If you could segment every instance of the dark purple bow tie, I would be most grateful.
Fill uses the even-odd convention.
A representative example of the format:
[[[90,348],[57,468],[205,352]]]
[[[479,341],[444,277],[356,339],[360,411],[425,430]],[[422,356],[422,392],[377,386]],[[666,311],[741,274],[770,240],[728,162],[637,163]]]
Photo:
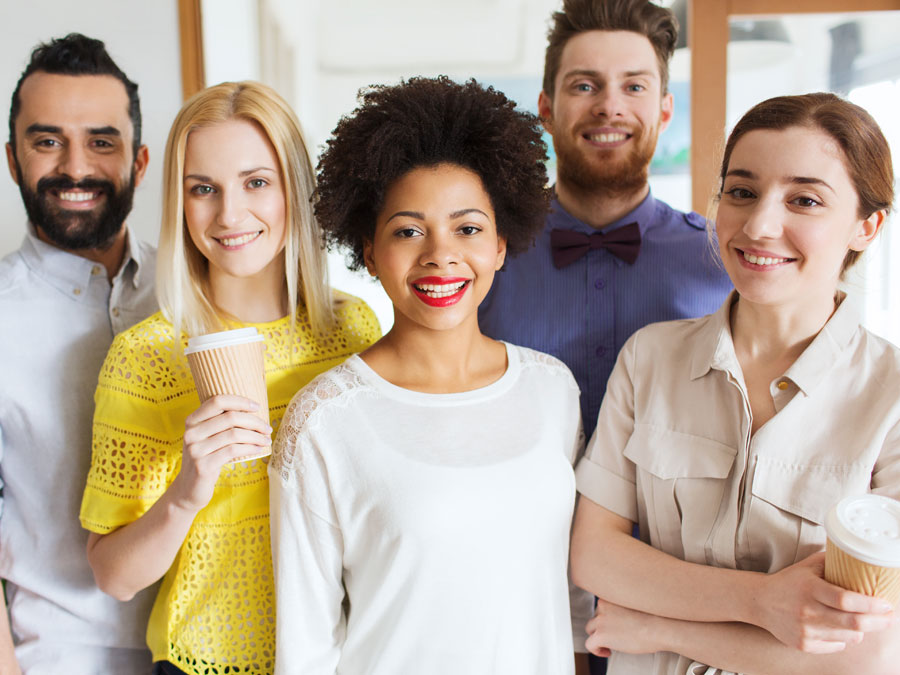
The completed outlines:
[[[580,259],[590,250],[605,249],[628,264],[634,264],[638,256],[641,243],[640,229],[637,223],[631,223],[607,233],[593,233],[589,235],[569,229],[552,229],[550,237],[553,261],[556,268],[562,268]]]

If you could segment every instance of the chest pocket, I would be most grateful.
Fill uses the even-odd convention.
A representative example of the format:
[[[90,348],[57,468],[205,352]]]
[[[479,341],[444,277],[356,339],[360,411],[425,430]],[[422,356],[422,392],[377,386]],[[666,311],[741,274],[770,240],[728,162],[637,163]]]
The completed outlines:
[[[751,499],[747,527],[747,535],[753,558],[753,570],[773,572],[799,561],[824,548],[825,538],[824,522],[829,509],[846,496],[868,492],[871,479],[871,467],[859,464],[798,464],[783,462],[775,458],[758,455],[751,489]]]
[[[642,424],[637,424],[623,454],[636,465],[640,525],[653,546],[685,560],[701,563],[707,563],[706,546],[721,505],[727,482],[737,453],[735,449],[725,444],[706,438]]]

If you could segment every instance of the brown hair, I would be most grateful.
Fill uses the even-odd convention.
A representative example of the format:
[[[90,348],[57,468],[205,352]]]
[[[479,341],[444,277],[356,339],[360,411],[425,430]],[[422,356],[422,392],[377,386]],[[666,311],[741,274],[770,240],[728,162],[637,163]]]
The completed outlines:
[[[719,193],[720,198],[731,155],[737,142],[751,130],[781,130],[791,127],[810,127],[819,129],[833,138],[842,150],[844,163],[859,199],[858,216],[863,219],[880,210],[890,211],[894,198],[894,178],[890,148],[878,125],[866,110],[831,93],[814,93],[802,95],[775,97],[762,102],[750,109],[736,124],[727,141],[721,166]],[[845,271],[855,263],[861,253],[850,249],[845,257],[841,272]]]
[[[593,30],[634,32],[644,36],[649,40],[657,56],[661,81],[661,94],[667,93],[668,77],[668,64],[674,50],[678,32],[678,22],[671,11],[645,0],[564,0],[562,10],[552,14],[552,24],[548,34],[548,45],[546,51],[543,84],[543,92],[552,99],[563,50],[568,41],[579,33]]]

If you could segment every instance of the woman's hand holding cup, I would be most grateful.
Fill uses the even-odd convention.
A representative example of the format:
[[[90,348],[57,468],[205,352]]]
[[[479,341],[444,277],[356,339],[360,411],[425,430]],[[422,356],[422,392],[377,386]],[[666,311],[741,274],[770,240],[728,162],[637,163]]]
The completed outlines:
[[[217,480],[223,466],[249,456],[259,456],[271,447],[272,427],[259,417],[259,403],[241,396],[220,394],[208,399],[196,410],[186,418],[183,445],[181,470],[171,486],[177,491],[176,504],[188,510],[198,511],[209,503]]]
[[[836,652],[861,641],[867,632],[884,630],[892,624],[894,617],[890,603],[881,599],[846,590],[825,581],[824,576],[825,553],[820,552],[766,577],[758,598],[759,620],[753,622],[767,630],[786,645],[806,652],[823,654]]]

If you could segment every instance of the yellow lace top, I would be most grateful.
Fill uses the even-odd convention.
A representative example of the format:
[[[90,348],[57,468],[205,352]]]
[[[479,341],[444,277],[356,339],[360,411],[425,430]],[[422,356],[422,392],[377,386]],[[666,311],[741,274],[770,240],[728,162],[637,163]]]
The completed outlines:
[[[269,540],[267,458],[224,466],[209,504],[198,514],[177,557],[163,579],[150,618],[146,637],[155,661],[167,660],[191,675],[247,674],[270,675],[274,670],[275,620],[272,564]],[[80,514],[82,527],[102,535],[139,518],[163,494],[180,470],[184,419],[200,405],[185,356],[175,348],[171,325],[159,312],[115,337],[99,377],[93,431],[93,454]],[[340,294],[336,328],[326,338],[315,339],[305,313],[298,315],[293,343],[290,339],[289,318],[255,325],[265,339],[266,376],[271,424],[276,431],[292,396],[311,379],[371,344],[381,335],[377,320],[365,302]]]

